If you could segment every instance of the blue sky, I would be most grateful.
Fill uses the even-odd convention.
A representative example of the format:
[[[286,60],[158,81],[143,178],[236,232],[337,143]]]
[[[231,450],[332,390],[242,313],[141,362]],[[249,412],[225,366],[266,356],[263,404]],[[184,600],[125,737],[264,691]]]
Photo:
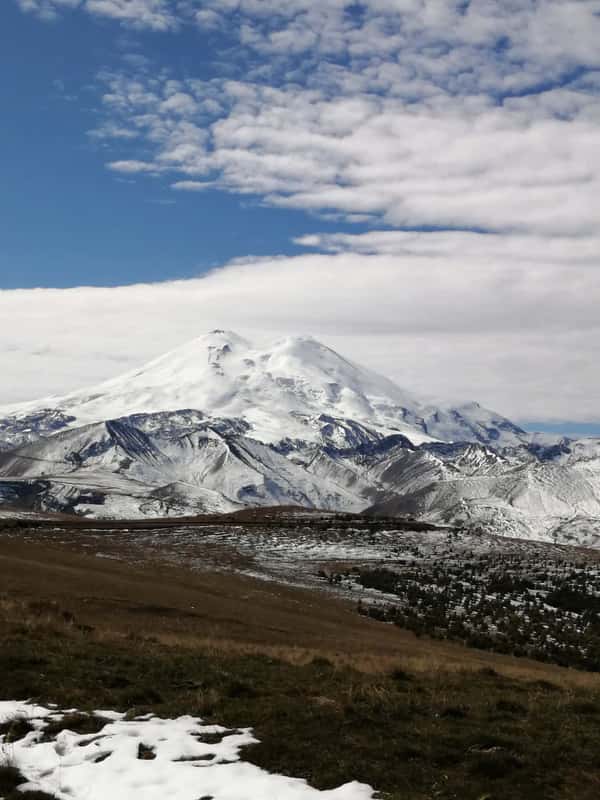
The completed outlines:
[[[213,76],[216,69],[203,50],[203,40],[198,34],[179,35],[122,29],[111,21],[73,12],[56,21],[42,23],[35,15],[23,14],[12,0],[0,5],[0,29],[8,33],[0,50],[0,102],[8,110],[0,127],[0,144],[4,157],[0,212],[4,222],[0,250],[0,288],[114,285],[190,277],[240,256],[301,252],[292,239],[309,232],[355,228],[314,217],[306,212],[265,207],[259,195],[241,197],[218,190],[175,195],[164,180],[139,180],[110,173],[104,166],[111,148],[86,134],[98,124],[100,73],[107,68],[125,65],[124,56],[142,53],[158,66],[174,67],[195,75]],[[212,57],[234,41],[211,36],[217,48]]]
[[[0,402],[28,398],[100,380],[214,327],[229,327],[257,337],[310,332],[419,393],[452,399],[475,399],[517,420],[535,420],[535,427],[600,431],[599,323],[600,183],[600,0],[320,0],[7,0],[1,5],[0,98],[4,112],[0,133],[3,166],[0,190],[0,311],[8,323],[0,337],[0,368],[15,378],[0,391]]]

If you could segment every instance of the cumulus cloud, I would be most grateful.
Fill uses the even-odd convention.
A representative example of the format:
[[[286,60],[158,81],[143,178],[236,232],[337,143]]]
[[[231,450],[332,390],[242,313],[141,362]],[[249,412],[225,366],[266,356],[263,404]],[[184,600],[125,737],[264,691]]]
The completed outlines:
[[[265,203],[316,213],[328,219],[371,225],[370,232],[303,236],[296,243],[320,252],[297,257],[236,262],[195,281],[120,288],[2,293],[4,367],[24,376],[19,386],[3,387],[6,402],[114,375],[116,357],[129,366],[212,327],[242,328],[242,332],[310,332],[413,389],[450,397],[475,398],[515,418],[597,420],[600,277],[598,269],[600,186],[600,0],[362,0],[53,0],[17,0],[23,9],[51,18],[69,6],[125,24],[167,32],[189,27],[229,38],[235,44],[225,68],[219,58],[198,77],[156,69],[146,62],[102,74],[102,117],[95,135],[113,150],[106,167],[118,174],[147,176],[181,191],[202,191],[209,186],[237,194],[259,195]],[[42,388],[35,366],[41,360],[53,370]],[[41,355],[37,342],[47,339],[50,351]]]
[[[24,12],[34,14],[42,19],[49,20],[53,20],[57,18],[60,10],[71,8],[77,8],[80,4],[82,0],[17,0],[18,5]]]
[[[441,84],[460,93],[476,86],[517,92],[529,85],[551,81],[577,65],[600,66],[598,47],[600,0],[446,0],[366,0],[356,3],[345,0],[242,0],[16,0],[25,11],[56,15],[64,6],[76,6],[89,13],[156,30],[171,30],[186,24],[210,30],[223,25],[237,34],[242,44],[263,54],[287,58],[307,53],[353,60],[383,84],[388,86],[411,73],[426,83]]]
[[[581,66],[598,68],[600,57],[596,44],[600,31],[599,0],[469,0],[365,0],[356,4],[341,0],[288,0],[282,3],[277,0],[190,0],[180,8],[206,7],[220,17],[221,24],[236,25],[242,45],[272,59],[271,71],[285,67],[296,82],[302,75],[329,85],[336,72],[332,65],[349,65],[349,69],[338,70],[339,84],[350,82],[409,99],[445,91],[453,95],[496,93],[500,95],[516,94],[560,81]]]
[[[500,269],[502,264],[518,263],[521,269],[528,264],[574,266],[586,266],[591,269],[598,268],[600,249],[600,231],[589,236],[573,237],[522,235],[479,234],[463,231],[441,231],[424,233],[393,230],[374,230],[366,233],[356,234],[336,233],[304,235],[295,239],[296,243],[304,247],[334,253],[354,253],[368,255],[382,254],[390,256],[403,256],[449,259],[448,264],[457,264],[461,261],[476,262],[482,269],[492,259],[496,269]]]
[[[180,191],[197,192],[204,191],[208,188],[213,185],[211,182],[185,181],[178,181],[171,184],[171,188]]]
[[[281,88],[228,80],[178,82],[168,78],[129,79],[112,75],[104,100],[108,117],[118,129],[128,125],[138,131],[152,153],[151,163],[156,171],[168,169],[182,181],[214,176],[219,186],[231,192],[261,194],[272,204],[314,211],[332,210],[346,215],[370,214],[395,227],[426,226],[576,236],[597,230],[596,208],[600,199],[600,160],[596,141],[600,124],[600,97],[592,92],[559,90],[542,93],[533,103],[507,101],[501,106],[480,99],[474,107],[469,98],[428,98],[416,105],[398,98],[362,93],[330,98],[321,90],[290,86]],[[151,170],[149,163],[139,161],[139,172]],[[134,172],[136,159],[123,161]]]
[[[113,375],[215,327],[231,328],[262,341],[288,333],[312,333],[341,352],[389,376],[409,389],[451,399],[476,399],[514,418],[598,420],[600,333],[597,310],[600,299],[600,274],[586,264],[521,264],[516,253],[507,269],[507,258],[499,252],[483,266],[477,258],[465,260],[451,244],[432,254],[425,254],[427,236],[423,233],[405,255],[320,254],[236,262],[196,280],[111,288],[38,289],[0,292],[0,369],[19,379],[1,384],[0,402],[4,404],[79,387]]]
[[[142,65],[131,74],[105,74],[104,118],[95,135],[105,141],[112,139],[121,152],[107,166],[116,172],[164,174],[176,190],[208,180],[229,192],[258,194],[273,205],[344,216],[350,221],[375,218],[390,226],[452,228],[574,236],[589,235],[597,226],[595,209],[600,198],[600,162],[597,145],[600,111],[600,0],[369,0],[352,4],[341,0],[129,0],[18,0],[28,11],[78,5],[88,12],[159,30],[172,30],[186,24],[214,28],[222,23],[239,44],[230,67],[245,78],[183,79]],[[249,66],[244,60],[250,51],[263,57]]]
[[[176,29],[179,25],[179,20],[175,10],[175,5],[169,0],[16,0],[23,11],[35,14],[43,19],[56,19],[59,15],[60,11],[66,8],[79,8],[93,15],[110,18],[133,27],[150,29],[157,31],[166,31]]]
[[[597,45],[600,29],[600,0],[456,0],[366,0],[356,3],[345,0],[186,0],[16,0],[23,10],[53,17],[66,7],[77,7],[87,13],[111,18],[123,23],[160,31],[174,30],[185,25],[210,30],[221,27],[239,38],[240,45],[283,62],[299,55],[308,56],[307,67],[312,68],[317,57],[352,63],[364,78],[386,89],[403,91],[408,78],[423,90],[441,86],[455,93],[493,90],[508,93],[520,92],[527,87],[552,82],[577,66],[600,67],[600,55]]]
[[[125,174],[133,174],[144,173],[155,174],[160,172],[160,167],[151,163],[135,160],[122,160],[111,162],[106,166],[113,171]]]

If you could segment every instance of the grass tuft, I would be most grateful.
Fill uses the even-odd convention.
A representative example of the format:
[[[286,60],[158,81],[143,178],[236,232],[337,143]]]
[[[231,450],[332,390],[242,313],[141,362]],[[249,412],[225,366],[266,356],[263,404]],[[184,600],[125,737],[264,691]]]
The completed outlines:
[[[26,783],[27,781],[16,767],[9,765],[0,765],[0,796],[7,800],[39,800],[56,800],[52,795],[39,791],[29,791],[25,794],[19,790],[19,787]]]

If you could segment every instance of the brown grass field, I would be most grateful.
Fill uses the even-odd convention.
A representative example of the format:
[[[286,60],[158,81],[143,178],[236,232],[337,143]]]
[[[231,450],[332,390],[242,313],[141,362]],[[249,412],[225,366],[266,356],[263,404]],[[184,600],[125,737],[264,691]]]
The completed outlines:
[[[54,626],[66,616],[82,626],[92,626],[96,635],[107,639],[132,636],[149,637],[163,644],[187,647],[208,647],[221,652],[266,652],[297,664],[319,655],[366,672],[381,672],[396,666],[419,671],[478,670],[490,666],[503,675],[528,679],[548,679],[564,686],[600,687],[600,675],[563,669],[538,662],[469,649],[454,643],[415,637],[413,633],[357,615],[353,604],[324,594],[233,574],[193,572],[160,564],[129,565],[113,559],[78,553],[70,548],[0,539],[0,581],[4,601],[31,618],[31,609],[37,609]]]
[[[13,538],[0,538],[0,698],[35,700],[85,708],[101,707],[162,714],[191,713],[222,724],[254,727],[261,744],[249,749],[247,757],[266,768],[307,779],[319,788],[330,788],[353,779],[365,781],[392,800],[436,798],[468,800],[596,800],[600,795],[600,676],[466,648],[448,642],[429,640],[358,615],[352,606],[322,592],[302,590],[231,574],[202,573],[153,563],[130,564],[80,551],[74,546]]]

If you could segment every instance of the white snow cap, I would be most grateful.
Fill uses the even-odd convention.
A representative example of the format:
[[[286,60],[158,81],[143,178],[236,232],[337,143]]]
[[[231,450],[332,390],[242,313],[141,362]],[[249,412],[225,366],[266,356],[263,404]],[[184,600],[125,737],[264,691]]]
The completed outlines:
[[[295,336],[282,339],[265,348],[257,348],[244,338],[231,331],[216,329],[134,370],[89,389],[0,410],[0,415],[24,415],[48,409],[57,409],[75,418],[75,426],[141,413],[195,409],[209,417],[242,418],[251,425],[251,436],[266,443],[278,442],[285,438],[318,441],[318,428],[310,422],[322,415],[358,421],[384,434],[402,433],[415,444],[435,440],[471,440],[474,428],[480,431],[493,425],[507,423],[502,433],[506,444],[514,444],[520,435],[508,421],[474,403],[457,408],[435,407],[386,378],[356,364],[310,336]]]
[[[421,441],[428,438],[423,431],[404,420],[403,408],[421,406],[418,400],[388,380],[350,362],[310,336],[285,338],[264,349],[256,348],[248,341],[234,332],[216,329],[126,374],[85,390],[5,409],[3,413],[24,414],[47,408],[58,408],[75,417],[78,425],[140,413],[196,409],[209,416],[244,418],[252,425],[253,436],[265,442],[278,441],[285,437],[310,438],[312,434],[301,417],[315,417],[322,414],[367,421],[373,426],[413,435]]]

